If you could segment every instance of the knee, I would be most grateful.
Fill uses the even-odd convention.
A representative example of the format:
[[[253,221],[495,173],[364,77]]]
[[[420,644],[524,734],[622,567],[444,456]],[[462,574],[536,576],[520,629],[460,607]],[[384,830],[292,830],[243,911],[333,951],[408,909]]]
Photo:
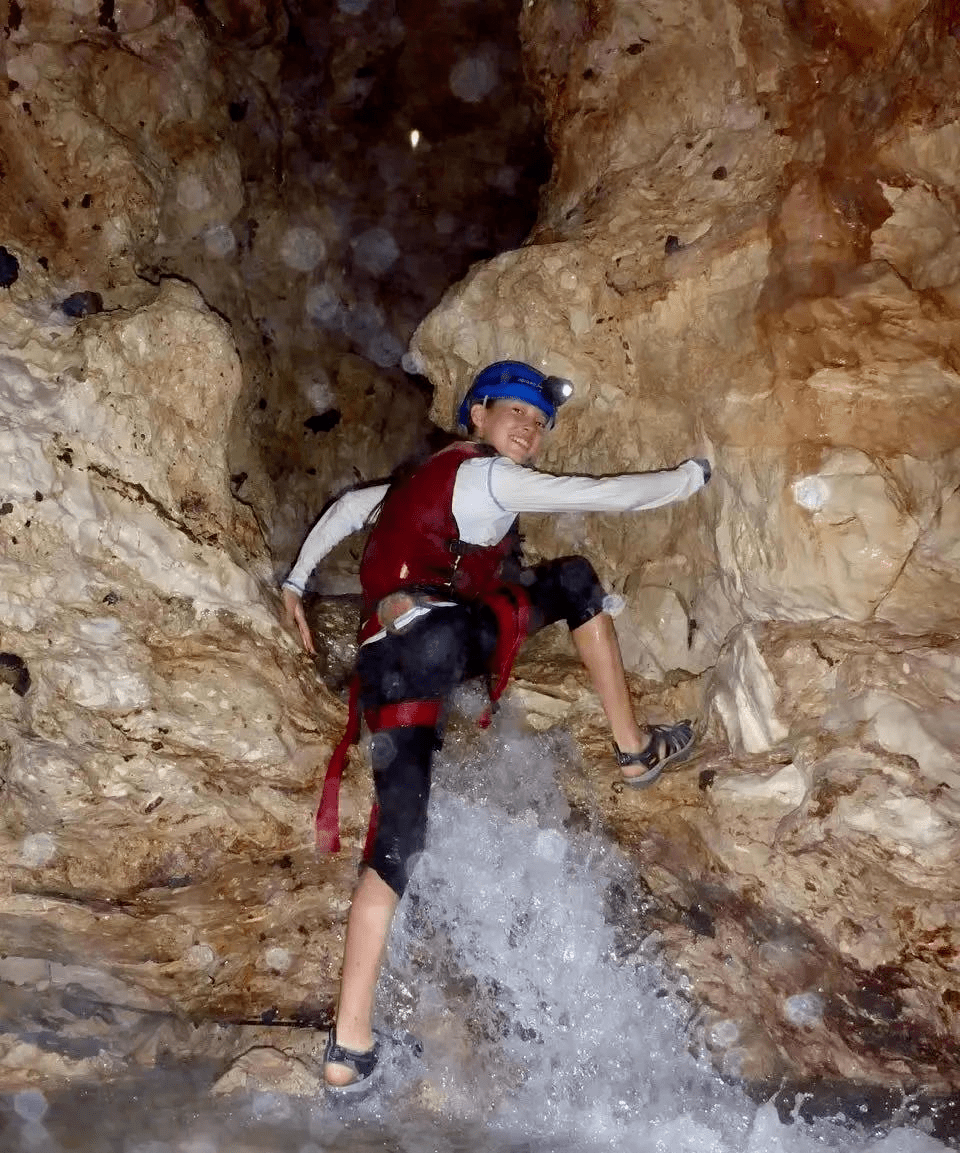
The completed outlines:
[[[587,558],[580,556],[571,556],[562,558],[559,576],[560,583],[566,593],[572,596],[581,596],[591,591],[595,586],[599,588],[599,581],[593,565]]]
[[[564,614],[569,627],[572,631],[584,624],[602,611],[605,594],[592,564],[586,558],[579,556],[563,557],[559,574],[559,583],[562,590],[566,610]]]

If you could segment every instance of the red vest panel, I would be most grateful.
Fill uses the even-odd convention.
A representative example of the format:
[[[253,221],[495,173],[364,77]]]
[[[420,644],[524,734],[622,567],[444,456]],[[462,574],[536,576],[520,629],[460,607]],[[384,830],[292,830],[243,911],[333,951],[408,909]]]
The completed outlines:
[[[501,586],[500,567],[515,545],[511,532],[501,542],[489,547],[461,544],[452,510],[453,489],[458,468],[467,458],[494,453],[488,446],[467,442],[453,444],[432,456],[408,477],[391,485],[377,521],[370,533],[359,569],[366,613],[372,613],[382,598],[398,590],[451,592],[473,600]]]

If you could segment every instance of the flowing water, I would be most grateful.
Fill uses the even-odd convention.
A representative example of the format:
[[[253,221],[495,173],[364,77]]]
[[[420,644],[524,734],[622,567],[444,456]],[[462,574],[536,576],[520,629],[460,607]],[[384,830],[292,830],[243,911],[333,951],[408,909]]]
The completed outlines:
[[[612,847],[590,831],[569,832],[569,812],[555,782],[556,756],[570,756],[560,742],[510,729],[508,720],[480,743],[453,734],[437,770],[429,842],[398,915],[381,992],[380,1018],[391,1037],[375,1086],[363,1099],[350,1103],[294,1098],[263,1092],[215,1101],[207,1092],[213,1071],[196,1069],[152,1074],[129,1084],[46,1097],[34,1091],[0,1100],[0,1150],[46,1153],[237,1153],[283,1150],[291,1153],[469,1151],[480,1153],[806,1153],[826,1149],[844,1153],[932,1153],[947,1147],[930,1134],[935,1118],[906,1101],[897,1119],[869,1128],[839,1117],[809,1121],[782,1115],[772,1102],[757,1104],[698,1057],[691,1005],[656,960],[656,934],[643,935],[641,906],[630,910],[635,930],[626,936],[607,914],[612,893],[619,893],[618,919],[622,921],[623,894],[634,891],[626,864]]]

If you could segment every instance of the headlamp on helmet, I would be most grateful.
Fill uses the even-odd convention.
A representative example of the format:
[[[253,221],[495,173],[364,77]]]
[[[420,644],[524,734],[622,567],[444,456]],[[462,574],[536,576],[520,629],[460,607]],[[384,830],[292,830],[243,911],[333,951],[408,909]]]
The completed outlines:
[[[488,366],[478,374],[463,400],[458,411],[458,422],[467,429],[470,423],[470,411],[473,405],[495,399],[518,399],[533,405],[543,412],[550,428],[554,424],[557,410],[573,393],[573,384],[568,380],[554,376],[547,376],[523,362],[501,361]]]

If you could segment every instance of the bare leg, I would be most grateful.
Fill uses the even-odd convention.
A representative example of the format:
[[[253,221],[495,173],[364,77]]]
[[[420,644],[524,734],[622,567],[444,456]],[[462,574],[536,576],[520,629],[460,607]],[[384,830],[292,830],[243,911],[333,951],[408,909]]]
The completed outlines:
[[[346,1048],[362,1052],[373,1046],[372,1021],[377,980],[385,953],[388,935],[399,898],[373,869],[366,868],[355,891],[347,925],[336,1029],[336,1040]],[[354,1079],[353,1071],[342,1065],[331,1063],[324,1066],[324,1077],[330,1085],[346,1085]]]
[[[641,752],[649,743],[649,736],[641,731],[636,720],[626,680],[619,644],[611,617],[606,612],[601,612],[570,633],[578,653],[589,673],[609,723],[614,740],[623,753]]]

